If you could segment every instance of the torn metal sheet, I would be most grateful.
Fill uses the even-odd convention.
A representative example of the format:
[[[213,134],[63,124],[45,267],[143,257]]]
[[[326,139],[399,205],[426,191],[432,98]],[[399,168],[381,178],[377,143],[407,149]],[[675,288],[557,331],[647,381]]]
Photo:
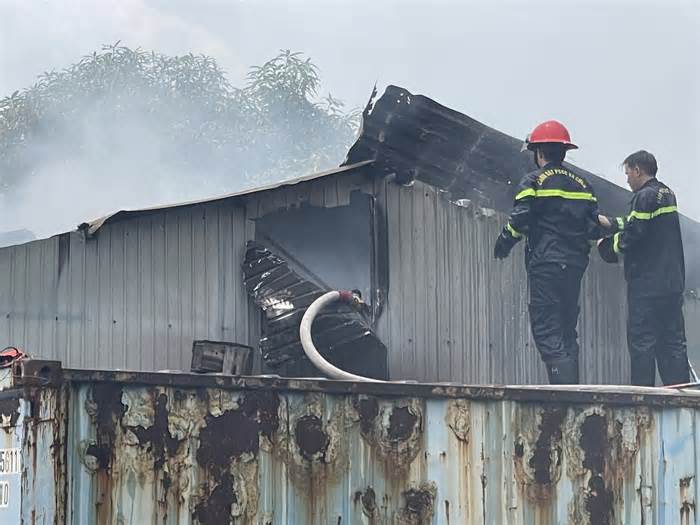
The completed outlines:
[[[246,290],[253,300],[266,313],[260,347],[263,358],[269,366],[274,368],[286,363],[300,362],[306,359],[299,337],[299,327],[303,314],[312,302],[328,290],[301,275],[291,267],[289,261],[262,245],[251,241],[248,245],[243,266]],[[382,379],[387,378],[386,348],[373,332],[368,323],[360,313],[343,304],[339,304],[319,315],[313,326],[312,335],[318,350],[334,364],[350,372]]]
[[[448,192],[453,201],[474,200],[481,206],[507,212],[511,209],[517,186],[521,177],[534,167],[531,153],[520,152],[523,141],[489,127],[465,115],[444,106],[425,96],[415,95],[400,87],[390,85],[379,99],[370,101],[363,115],[362,133],[347,155],[346,162],[349,166],[360,160],[375,159],[373,170],[395,177],[396,182],[407,185],[417,180]],[[587,178],[591,183],[597,195],[601,210],[608,215],[627,215],[632,194],[629,191],[605,179],[578,167],[567,163],[568,167]],[[700,224],[682,215],[681,224],[686,252],[688,288],[696,289],[700,287],[700,262]],[[620,151],[621,157],[629,152]]]
[[[502,211],[509,210],[520,177],[534,168],[531,154],[520,153],[522,141],[487,126],[465,115],[444,106],[425,96],[413,94],[398,86],[389,86],[380,98],[371,102],[364,114],[362,133],[347,155],[346,164],[351,165],[359,160],[375,159],[374,169],[395,174],[397,182],[407,184],[417,180],[449,192],[454,200],[466,198],[476,200],[482,205]],[[625,213],[630,199],[630,192],[606,180],[575,166],[570,166],[573,170],[586,176],[594,186],[602,207],[614,213]]]

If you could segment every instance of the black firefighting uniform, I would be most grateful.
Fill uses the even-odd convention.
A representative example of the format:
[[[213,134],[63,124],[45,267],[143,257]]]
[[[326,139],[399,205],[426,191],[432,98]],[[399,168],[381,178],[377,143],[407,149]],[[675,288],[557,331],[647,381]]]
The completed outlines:
[[[675,194],[665,185],[653,177],[633,195],[630,214],[626,217],[611,218],[619,231],[601,243],[599,250],[604,260],[615,263],[621,256],[624,260],[624,272],[628,287],[628,315],[627,336],[631,362],[631,381],[633,385],[654,386],[656,363],[662,381],[665,385],[689,382],[689,370],[687,357],[684,321],[682,309],[685,280],[684,254]]]
[[[525,262],[528,276],[530,325],[535,344],[546,367],[550,384],[575,384],[579,382],[577,326],[581,280],[589,261],[590,241],[603,235],[598,220],[597,201],[592,188],[586,179],[560,164],[551,164],[528,174],[521,180],[509,220],[499,238],[495,252],[499,251],[498,244],[505,244],[507,251],[522,238],[527,237]]]

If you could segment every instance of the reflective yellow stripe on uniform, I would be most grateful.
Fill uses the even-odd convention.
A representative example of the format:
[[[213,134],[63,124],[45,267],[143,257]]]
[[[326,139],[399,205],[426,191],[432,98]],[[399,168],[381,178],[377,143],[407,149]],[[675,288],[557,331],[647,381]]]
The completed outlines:
[[[616,219],[619,229],[624,229],[625,223],[625,219],[622,217],[617,217]]]
[[[572,192],[563,190],[555,189],[543,189],[541,190],[536,190],[536,197],[558,197],[571,200],[583,200],[594,201],[598,200],[590,193],[586,192]]]
[[[620,231],[613,236],[613,252],[619,255],[621,253],[619,245]]]
[[[658,209],[652,212],[645,212],[633,211],[628,215],[628,220],[633,218],[641,220],[649,220],[664,214],[672,213],[677,212],[677,206],[666,206]]]
[[[536,192],[533,188],[529,188],[524,190],[523,190],[516,195],[515,200],[520,200],[526,197],[532,196],[532,197],[536,196]]]
[[[515,198],[516,201],[529,197],[543,198],[552,197],[558,197],[571,200],[579,200],[598,201],[591,193],[585,192],[574,192],[556,189],[543,189],[537,190],[529,188],[518,193]]]
[[[513,237],[517,239],[522,237],[522,234],[517,231],[509,222],[506,226],[506,228]]]

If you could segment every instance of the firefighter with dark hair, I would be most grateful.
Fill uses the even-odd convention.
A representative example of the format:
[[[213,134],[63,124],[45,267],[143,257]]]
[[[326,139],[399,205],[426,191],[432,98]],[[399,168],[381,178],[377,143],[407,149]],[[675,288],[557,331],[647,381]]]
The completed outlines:
[[[628,184],[634,193],[629,216],[609,219],[618,231],[613,235],[598,242],[599,253],[604,260],[613,263],[623,259],[628,301],[627,339],[631,362],[631,384],[641,386],[654,386],[656,365],[664,385],[687,383],[690,375],[687,354],[683,310],[683,295],[685,284],[684,256],[676,198],[672,190],[656,178],[657,164],[655,157],[647,151],[639,151],[628,156],[623,163]]]
[[[550,384],[577,384],[579,379],[577,327],[581,281],[589,260],[590,242],[606,234],[599,222],[607,223],[607,219],[598,216],[598,208],[593,189],[586,178],[563,165],[566,151],[578,148],[571,141],[568,130],[559,122],[551,120],[538,125],[527,138],[524,147],[533,152],[537,169],[524,176],[518,187],[512,212],[508,222],[495,242],[494,255],[498,260],[507,257],[514,245],[523,238],[527,238],[525,258],[529,289],[529,309],[531,330],[536,346],[545,365]]]

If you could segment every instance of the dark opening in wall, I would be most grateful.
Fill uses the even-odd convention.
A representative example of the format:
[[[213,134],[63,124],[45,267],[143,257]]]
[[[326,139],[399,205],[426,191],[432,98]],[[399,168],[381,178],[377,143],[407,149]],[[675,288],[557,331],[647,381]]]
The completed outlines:
[[[387,378],[386,348],[372,331],[372,299],[381,295],[371,291],[374,285],[375,252],[373,204],[371,197],[358,192],[352,196],[350,205],[332,208],[305,206],[273,212],[256,221],[256,242],[249,242],[243,267],[247,292],[264,312],[260,348],[263,358],[268,366],[282,374],[299,376],[319,374],[306,358],[298,334],[301,318],[308,307],[317,297],[330,290],[358,290],[370,306],[366,312],[358,312],[343,304],[329,308],[317,317],[312,333],[317,349],[332,363],[350,372],[380,378]]]
[[[334,290],[360,290],[364,301],[371,300],[372,262],[373,245],[371,224],[372,216],[371,196],[356,191],[351,198],[350,205],[330,208],[307,206],[277,211],[256,220],[256,240],[267,244],[279,255],[284,257],[293,264],[297,272],[312,280],[323,289]]]

